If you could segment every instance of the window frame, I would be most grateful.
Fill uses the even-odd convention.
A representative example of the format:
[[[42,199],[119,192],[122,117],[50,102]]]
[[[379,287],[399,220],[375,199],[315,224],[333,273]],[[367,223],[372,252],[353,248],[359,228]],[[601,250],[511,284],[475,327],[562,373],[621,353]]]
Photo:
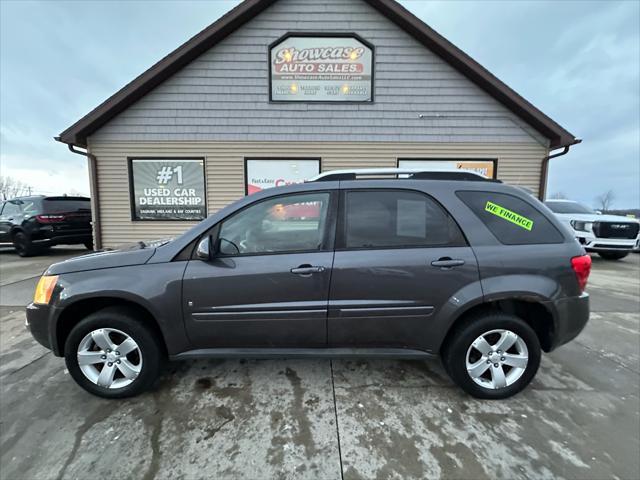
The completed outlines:
[[[327,209],[327,215],[324,227],[325,231],[322,236],[322,241],[320,249],[295,250],[291,250],[275,252],[258,252],[250,253],[226,254],[216,253],[213,259],[222,258],[236,258],[247,257],[279,255],[302,254],[309,253],[332,252],[335,246],[338,200],[338,190],[325,189],[299,192],[289,192],[264,198],[251,203],[233,212],[223,219],[219,221],[204,234],[199,238],[197,243],[203,238],[210,235],[213,241],[217,242],[220,237],[223,223],[233,217],[240,214],[246,210],[261,203],[284,197],[301,196],[316,194],[329,194],[329,201]],[[195,248],[191,256],[194,258],[195,252]]]
[[[469,243],[464,231],[460,226],[458,222],[448,209],[439,201],[434,197],[423,191],[410,188],[348,188],[340,191],[339,208],[337,218],[337,222],[335,246],[335,251],[385,250],[406,249],[441,248],[468,247]],[[453,243],[426,245],[397,245],[366,247],[346,247],[346,216],[347,194],[351,192],[355,193],[368,192],[402,192],[415,193],[421,195],[431,201],[436,205],[452,220],[460,235],[460,244]]]

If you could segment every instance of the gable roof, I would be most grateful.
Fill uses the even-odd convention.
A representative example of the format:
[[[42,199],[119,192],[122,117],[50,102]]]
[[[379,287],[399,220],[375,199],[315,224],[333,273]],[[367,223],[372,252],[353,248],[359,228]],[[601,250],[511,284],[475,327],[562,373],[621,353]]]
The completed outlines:
[[[68,144],[86,147],[87,137],[164,81],[278,0],[244,0],[243,2],[169,54],[60,134],[55,140]],[[580,142],[577,138],[518,94],[470,57],[394,0],[363,0],[411,35],[431,51],[440,57],[544,136],[549,139],[551,149],[569,146]]]

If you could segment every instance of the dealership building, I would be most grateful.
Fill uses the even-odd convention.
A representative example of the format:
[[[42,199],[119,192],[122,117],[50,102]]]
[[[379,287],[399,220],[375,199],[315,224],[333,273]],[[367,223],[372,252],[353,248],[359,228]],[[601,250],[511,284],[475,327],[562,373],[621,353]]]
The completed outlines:
[[[530,189],[535,195],[544,196],[548,159],[568,152],[570,146],[580,141],[394,0],[246,0],[139,76],[57,137],[73,151],[87,155],[89,161],[96,247],[113,247],[121,243],[176,235],[234,200],[263,188],[302,181],[323,171],[350,168],[393,167],[466,168]]]

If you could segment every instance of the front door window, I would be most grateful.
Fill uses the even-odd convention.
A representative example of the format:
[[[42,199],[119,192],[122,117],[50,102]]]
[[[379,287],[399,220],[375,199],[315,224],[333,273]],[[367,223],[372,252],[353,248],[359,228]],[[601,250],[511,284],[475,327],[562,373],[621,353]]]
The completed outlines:
[[[249,207],[236,214],[222,223],[219,235],[219,250],[221,255],[251,255],[273,253],[309,252],[322,250],[325,239],[326,220],[330,196],[329,193],[313,193],[278,197],[260,202]]]

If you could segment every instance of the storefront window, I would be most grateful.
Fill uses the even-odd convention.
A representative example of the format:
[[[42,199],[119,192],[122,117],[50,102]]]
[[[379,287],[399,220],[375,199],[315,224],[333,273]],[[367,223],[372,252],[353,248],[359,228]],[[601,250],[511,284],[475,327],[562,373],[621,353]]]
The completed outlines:
[[[204,159],[145,159],[130,159],[130,171],[132,214],[132,220],[175,220],[196,221],[206,218],[206,203],[204,165]]]
[[[255,193],[264,189],[292,184],[301,183],[319,174],[320,172],[320,159],[246,159],[246,178],[245,193],[249,195]]]
[[[479,173],[488,178],[496,178],[497,172],[497,160],[487,159],[423,159],[398,159],[398,168],[423,168],[426,170],[437,170],[460,169]]]

